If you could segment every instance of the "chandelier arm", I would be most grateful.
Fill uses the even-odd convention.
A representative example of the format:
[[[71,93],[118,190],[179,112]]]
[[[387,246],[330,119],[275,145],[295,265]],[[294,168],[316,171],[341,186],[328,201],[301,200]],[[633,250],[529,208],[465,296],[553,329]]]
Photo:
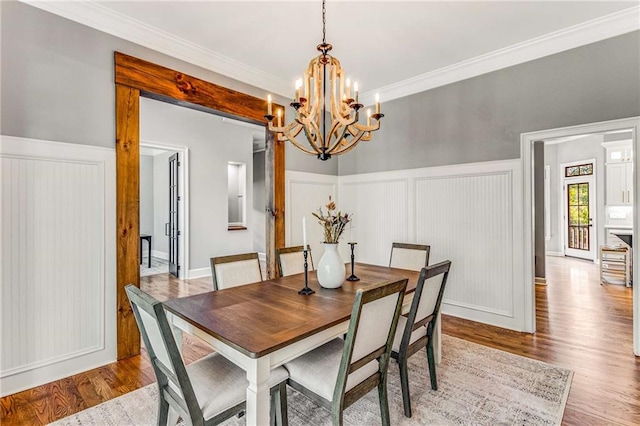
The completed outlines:
[[[312,155],[319,153],[318,151],[315,151],[305,147],[305,146],[299,143],[295,138],[296,137],[287,133],[283,133],[284,138],[290,142],[299,149],[307,154]],[[297,133],[299,133],[302,128],[300,128]]]
[[[354,136],[354,139],[346,146],[342,148],[338,149],[334,152],[331,154],[339,155],[347,152],[354,148],[359,142],[365,134],[367,132],[358,132],[356,136]]]

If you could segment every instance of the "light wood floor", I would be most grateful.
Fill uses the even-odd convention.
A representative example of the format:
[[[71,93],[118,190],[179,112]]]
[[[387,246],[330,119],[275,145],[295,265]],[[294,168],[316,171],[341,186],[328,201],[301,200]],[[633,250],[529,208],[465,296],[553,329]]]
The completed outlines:
[[[547,265],[548,286],[536,286],[537,333],[533,335],[511,331],[443,315],[442,330],[447,334],[510,352],[572,369],[574,376],[563,421],[564,425],[640,425],[640,360],[632,354],[632,290],[621,286],[599,286],[598,267],[583,261],[549,257]],[[46,424],[156,381],[150,366],[144,354],[0,399],[0,422],[3,426]],[[211,290],[210,278],[182,282],[160,275],[141,279],[141,287],[162,300]],[[194,338],[185,335],[185,357],[188,363],[199,358],[211,350]]]

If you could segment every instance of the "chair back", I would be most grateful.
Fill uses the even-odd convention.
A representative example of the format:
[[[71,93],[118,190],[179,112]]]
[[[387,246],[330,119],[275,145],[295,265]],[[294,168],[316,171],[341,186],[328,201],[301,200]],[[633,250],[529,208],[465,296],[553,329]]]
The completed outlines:
[[[168,321],[162,303],[132,284],[128,284],[125,288],[127,294],[147,352],[156,376],[159,390],[159,397],[167,401],[185,419],[202,418],[202,413],[173,333],[172,328]]]
[[[402,243],[393,242],[392,245],[389,267],[418,271],[427,266],[429,261],[430,247],[429,245],[425,245]]]
[[[447,260],[422,269],[419,277],[409,313],[407,319],[407,323],[403,335],[400,350],[407,350],[413,331],[423,326],[427,326],[427,339],[431,339],[442,301],[451,265],[451,261]],[[413,345],[419,346],[419,341],[413,343]]]
[[[386,375],[391,347],[396,330],[399,315],[401,311],[404,294],[407,284],[407,279],[387,282],[370,288],[366,290],[358,289],[356,294],[336,385],[334,389],[333,404],[339,404],[342,409],[346,408],[371,389],[386,381]],[[345,394],[345,390],[351,374],[364,367],[373,373],[363,379]]]
[[[214,290],[218,290],[247,284],[262,281],[262,274],[258,256],[258,252],[218,257],[210,258]]]
[[[303,246],[295,246],[291,247],[285,247],[276,250],[276,256],[280,277],[292,275],[304,272],[304,257]],[[310,249],[308,252],[307,262],[309,271],[313,271],[314,267]]]

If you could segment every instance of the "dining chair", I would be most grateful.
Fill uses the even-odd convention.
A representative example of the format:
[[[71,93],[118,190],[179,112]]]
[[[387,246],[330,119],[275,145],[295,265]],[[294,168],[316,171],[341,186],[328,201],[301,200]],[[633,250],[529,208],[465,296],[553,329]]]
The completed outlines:
[[[397,360],[399,367],[405,417],[411,417],[411,406],[409,390],[407,359],[425,346],[432,390],[437,390],[436,368],[434,356],[433,341],[432,337],[438,318],[447,280],[451,265],[451,261],[447,260],[422,269],[416,287],[409,312],[405,315],[400,316],[396,333],[392,347],[391,357]]]
[[[359,288],[356,292],[347,334],[345,339],[337,338],[285,364],[285,368],[289,371],[288,384],[313,401],[331,411],[333,425],[343,425],[343,410],[373,389],[377,387],[383,426],[390,424],[386,382],[389,357],[407,283],[407,279],[380,284],[365,290]]]
[[[393,242],[390,257],[389,267],[418,271],[427,266],[429,261],[430,247],[429,245],[424,245]]]
[[[168,425],[170,407],[190,425],[216,425],[244,411],[248,382],[244,371],[217,353],[210,354],[187,366],[184,364],[162,303],[130,283],[125,288],[147,352],[157,379],[159,403],[157,425]],[[288,422],[286,410],[286,381],[289,373],[282,366],[271,371],[269,382],[271,389],[271,423],[286,426]]]
[[[251,253],[214,257],[210,259],[213,283],[214,290],[229,288],[251,283],[262,281],[262,274],[259,260],[257,252]]]
[[[280,277],[292,275],[304,272],[304,257],[303,246],[294,246],[290,247],[285,247],[276,250],[276,256]],[[310,249],[309,248],[307,262],[309,271],[314,270],[314,267]]]

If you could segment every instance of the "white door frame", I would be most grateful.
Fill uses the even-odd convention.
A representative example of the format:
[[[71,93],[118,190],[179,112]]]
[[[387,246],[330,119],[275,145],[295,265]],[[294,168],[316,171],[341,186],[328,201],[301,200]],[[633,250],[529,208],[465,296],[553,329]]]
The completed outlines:
[[[547,139],[582,134],[598,133],[626,129],[631,129],[633,144],[633,153],[635,158],[640,148],[640,116],[622,119],[526,133],[521,134],[521,156],[523,176],[523,255],[525,298],[525,331],[535,332],[536,314],[535,308],[534,259],[534,205],[533,146],[534,142]],[[640,356],[640,291],[633,291],[633,328],[634,352],[636,356]],[[640,185],[634,185],[633,224],[635,232],[640,232]],[[640,281],[640,251],[637,247],[633,252],[635,267],[633,273],[633,280],[637,287]],[[640,175],[636,162],[634,169],[634,182],[638,182]]]
[[[179,172],[179,193],[181,197],[181,201],[179,204],[179,228],[181,232],[179,242],[179,249],[178,260],[180,268],[178,278],[182,280],[189,279],[189,246],[188,242],[190,233],[189,228],[189,148],[184,146],[176,145],[171,145],[145,140],[140,140],[140,147],[155,148],[179,153],[179,159],[180,163]]]
[[[596,262],[598,253],[595,247],[598,247],[597,230],[597,175],[596,158],[560,164],[560,189],[559,193],[562,199],[560,203],[558,204],[562,206],[560,213],[560,222],[563,228],[560,235],[562,251],[565,256],[573,256],[571,252],[567,253],[567,250],[573,250],[568,248],[568,237],[567,233],[568,217],[566,216],[567,210],[567,194],[565,191],[565,185],[580,181],[589,183],[589,208],[592,219],[592,229],[589,233],[590,241],[590,250],[587,257],[579,256],[575,256],[581,258],[590,260]],[[593,174],[586,176],[565,177],[565,167],[574,166],[588,163],[592,163],[593,167]]]

